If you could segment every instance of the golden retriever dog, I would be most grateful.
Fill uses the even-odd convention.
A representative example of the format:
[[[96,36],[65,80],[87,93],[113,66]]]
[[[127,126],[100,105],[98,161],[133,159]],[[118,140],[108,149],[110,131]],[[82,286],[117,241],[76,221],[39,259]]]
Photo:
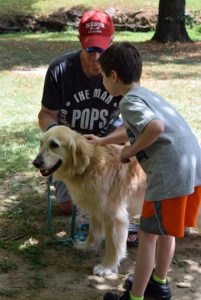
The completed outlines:
[[[51,128],[43,135],[39,153],[33,163],[41,172],[43,176],[48,176],[53,175],[58,180],[63,180],[67,186],[72,197],[73,202],[79,207],[87,210],[90,218],[90,229],[89,234],[85,242],[80,242],[76,243],[76,247],[87,250],[89,249],[97,251],[105,238],[105,250],[106,254],[102,263],[94,267],[94,274],[104,276],[116,273],[121,260],[126,257],[128,228],[129,222],[129,213],[134,214],[140,214],[142,206],[146,187],[146,176],[134,156],[129,164],[122,164],[119,159],[122,146],[117,145],[97,146],[90,144],[83,136],[76,132],[65,126],[57,126]],[[198,229],[201,229],[201,208],[197,220]]]
[[[89,234],[85,242],[76,243],[77,247],[84,249],[98,250],[105,237],[105,256],[102,263],[94,267],[94,274],[102,276],[108,275],[117,272],[118,266],[121,260],[126,256],[129,219],[129,211],[137,214],[141,212],[142,205],[146,186],[146,176],[134,157],[129,164],[122,164],[119,159],[122,146],[117,145],[97,146],[91,144],[80,134],[65,126],[53,127],[44,134],[41,140],[41,144],[39,153],[33,163],[41,172],[43,176],[48,176],[53,175],[58,180],[63,180],[67,186],[72,197],[73,202],[79,207],[87,210],[90,218],[90,225]]]

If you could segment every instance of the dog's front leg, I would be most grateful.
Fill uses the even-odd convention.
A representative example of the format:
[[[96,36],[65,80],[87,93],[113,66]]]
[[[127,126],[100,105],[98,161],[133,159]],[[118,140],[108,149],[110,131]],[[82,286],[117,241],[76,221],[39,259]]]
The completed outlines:
[[[89,250],[98,251],[102,242],[104,238],[103,228],[103,224],[98,220],[97,215],[96,216],[90,215],[90,221],[89,234],[85,242],[78,241],[75,245],[76,248],[84,250]]]
[[[128,224],[129,222],[126,214],[122,217],[117,219],[106,218],[104,219],[105,237],[106,237],[105,242],[106,254],[102,264],[100,264],[94,267],[94,274],[102,276],[106,276],[115,273],[117,273],[118,269],[118,266],[121,260],[126,257],[127,252],[126,249],[126,244],[128,233]]]

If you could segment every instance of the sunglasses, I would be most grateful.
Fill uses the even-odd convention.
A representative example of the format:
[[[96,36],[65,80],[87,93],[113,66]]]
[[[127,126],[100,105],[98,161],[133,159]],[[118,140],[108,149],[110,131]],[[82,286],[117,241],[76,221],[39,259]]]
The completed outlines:
[[[90,53],[99,52],[97,53],[102,53],[106,50],[98,47],[90,47],[88,48],[87,48],[84,50]]]

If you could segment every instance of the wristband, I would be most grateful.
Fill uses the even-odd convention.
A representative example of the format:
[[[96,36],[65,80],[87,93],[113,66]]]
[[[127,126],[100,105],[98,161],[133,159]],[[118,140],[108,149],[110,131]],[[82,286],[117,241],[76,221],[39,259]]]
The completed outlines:
[[[51,123],[47,126],[46,131],[48,131],[51,127],[59,125],[58,124],[54,122],[52,123]]]

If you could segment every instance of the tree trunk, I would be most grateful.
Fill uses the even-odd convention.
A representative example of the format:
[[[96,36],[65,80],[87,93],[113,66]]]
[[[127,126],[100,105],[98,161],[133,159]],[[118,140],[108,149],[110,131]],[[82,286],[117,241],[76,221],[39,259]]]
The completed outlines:
[[[179,41],[186,41],[190,42],[191,41],[186,30],[185,25],[185,0],[160,0],[159,3],[159,11],[157,24],[155,33],[152,39],[152,40],[156,40],[158,42],[165,43]]]

